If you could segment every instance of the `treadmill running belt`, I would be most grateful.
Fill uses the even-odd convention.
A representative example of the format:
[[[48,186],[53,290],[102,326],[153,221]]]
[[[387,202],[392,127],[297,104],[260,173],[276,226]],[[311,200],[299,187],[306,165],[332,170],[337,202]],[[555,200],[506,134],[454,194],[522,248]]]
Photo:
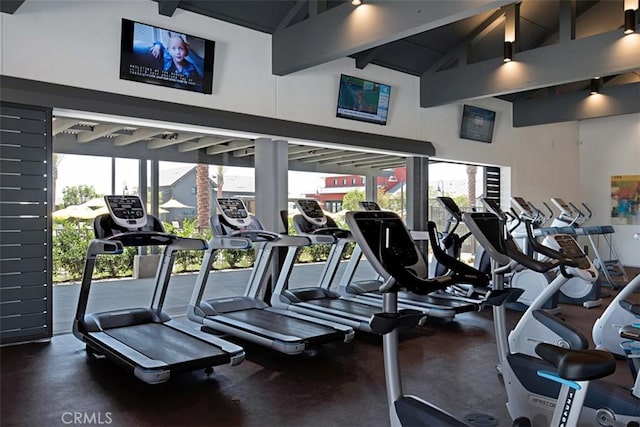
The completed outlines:
[[[330,336],[338,338],[344,336],[343,332],[337,331],[330,327],[299,319],[264,309],[251,309],[225,313],[224,316],[238,321],[273,331],[280,334],[298,337],[303,340],[308,340],[325,336]]]
[[[161,323],[148,323],[104,330],[108,335],[152,359],[159,360],[171,365],[194,362],[205,359],[212,358],[229,357],[227,353],[215,346],[165,325]]]
[[[380,307],[376,307],[347,300],[339,299],[332,299],[322,298],[320,299],[315,299],[305,300],[304,303],[314,305],[339,311],[345,313],[346,317],[350,315],[354,315],[366,318],[367,320],[374,314],[382,311],[382,302],[380,303]]]

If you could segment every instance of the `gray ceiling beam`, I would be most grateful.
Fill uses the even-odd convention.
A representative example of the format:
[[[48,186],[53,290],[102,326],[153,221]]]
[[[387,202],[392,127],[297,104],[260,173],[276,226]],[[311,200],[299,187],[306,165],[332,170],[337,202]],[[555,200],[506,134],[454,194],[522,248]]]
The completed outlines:
[[[420,79],[420,106],[426,108],[473,99],[495,96],[583,80],[588,80],[596,76],[605,76],[633,71],[640,68],[640,56],[632,52],[640,52],[640,37],[624,37],[621,29],[611,32],[600,34],[517,53],[512,62],[504,64],[501,57],[434,73],[424,73]]]
[[[362,152],[356,152],[344,153],[344,152],[339,155],[332,156],[328,156],[324,158],[319,161],[320,164],[334,164],[345,163],[355,158],[360,158],[369,154]]]
[[[92,132],[85,132],[77,135],[77,143],[87,143],[93,141],[97,139],[113,133],[125,127],[121,124],[102,124],[93,128]]]
[[[289,11],[278,25],[275,31],[286,28],[296,17],[307,3],[307,0],[298,0],[296,3]]]
[[[559,24],[559,41],[566,41],[575,39],[576,21],[576,0],[560,1]]]
[[[201,138],[196,141],[187,141],[180,144],[177,151],[184,152],[198,150],[198,149],[211,147],[212,146],[221,144],[235,140],[237,138],[229,137],[206,136]]]
[[[466,1],[428,0],[412,1],[400,0],[394,1],[368,0],[363,6],[355,7],[349,3],[335,7],[315,17],[276,31],[272,34],[272,74],[282,76],[347,56],[455,22],[486,11],[512,3],[505,0],[470,0]]]
[[[302,161],[310,158],[314,158],[321,155],[325,153],[333,152],[333,150],[323,148],[313,147],[307,147],[306,151],[288,155],[288,160],[291,161],[298,160]]]
[[[361,153],[360,155],[356,156],[351,156],[352,158],[343,161],[339,161],[333,162],[339,165],[357,165],[355,164],[365,165],[370,163],[374,163],[379,162],[383,159],[388,159],[393,157],[384,154],[370,155]]]
[[[363,132],[258,116],[227,111],[103,92],[44,82],[0,75],[0,86],[3,101],[46,107],[83,111],[93,111],[101,113],[186,124],[214,128],[235,130],[239,129],[258,135],[276,135],[280,138],[288,140],[316,141],[328,147],[337,148],[356,147],[367,150],[393,151],[409,155],[436,156],[435,146],[429,141],[385,135],[374,133],[376,126],[370,125],[371,132]],[[192,134],[191,139],[202,136]],[[150,141],[151,147],[158,141]]]
[[[314,150],[315,147],[308,146],[304,145],[289,145],[288,148],[288,155],[293,155],[310,151],[310,150]]]
[[[161,129],[144,128],[135,130],[131,135],[121,135],[117,137],[113,140],[115,146],[122,146],[134,143],[140,141],[148,139],[163,132],[163,130]]]
[[[291,171],[314,172],[318,173],[331,174],[359,175],[366,176],[374,176],[379,173],[380,169],[370,168],[356,168],[351,166],[347,167],[340,167],[336,165],[322,165],[318,163],[302,163],[298,161],[290,161],[288,169]]]
[[[520,127],[553,123],[588,119],[625,114],[640,113],[640,83],[627,84],[602,88],[599,94],[590,95],[588,88],[583,91],[543,98],[519,101],[513,103],[513,127]]]
[[[386,45],[381,45],[367,51],[355,55],[355,64],[357,69],[363,69],[376,58],[378,54],[382,52],[386,47]]]
[[[52,133],[54,136],[74,126],[78,121],[77,119],[69,118],[64,118],[56,117],[52,122]]]
[[[175,12],[180,4],[180,0],[158,0],[158,13],[165,16],[172,17]]]
[[[321,148],[315,148],[311,149],[306,155],[302,153],[298,155],[293,156],[289,156],[289,160],[299,160],[302,162],[311,162],[318,161],[318,156],[322,159],[332,156],[344,155],[345,151],[331,149]]]
[[[0,13],[14,14],[18,9],[24,2],[26,0],[4,0],[0,2]]]
[[[475,44],[479,42],[504,21],[504,9],[499,9],[494,12],[486,19],[469,33],[453,47],[448,50],[448,52],[430,66],[427,72],[441,70],[439,69],[445,68],[452,63],[459,60],[463,52],[468,55],[467,49],[472,49]]]
[[[234,140],[225,145],[218,145],[210,147],[205,150],[208,155],[214,155],[231,152],[237,150],[241,150],[246,148],[255,147],[255,141],[249,140]]]
[[[173,145],[181,144],[182,143],[196,138],[200,138],[203,136],[201,135],[186,133],[172,133],[174,134],[164,136],[160,139],[155,139],[147,143],[147,148],[152,149],[159,149]]]

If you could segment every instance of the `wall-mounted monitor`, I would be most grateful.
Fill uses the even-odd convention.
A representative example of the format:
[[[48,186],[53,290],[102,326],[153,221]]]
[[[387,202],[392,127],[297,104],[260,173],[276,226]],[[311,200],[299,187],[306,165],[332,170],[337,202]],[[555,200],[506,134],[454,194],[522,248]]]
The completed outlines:
[[[129,20],[123,18],[122,23],[120,67],[120,78],[140,82],[208,94],[212,93],[215,42],[183,33]]]
[[[468,105],[464,105],[461,123],[460,134],[460,138],[478,141],[488,143],[492,142],[496,113],[497,112],[485,109]]]
[[[391,86],[356,77],[349,76],[342,74],[340,80],[337,107],[337,117],[373,123],[382,125],[386,125],[388,116],[390,95]]]

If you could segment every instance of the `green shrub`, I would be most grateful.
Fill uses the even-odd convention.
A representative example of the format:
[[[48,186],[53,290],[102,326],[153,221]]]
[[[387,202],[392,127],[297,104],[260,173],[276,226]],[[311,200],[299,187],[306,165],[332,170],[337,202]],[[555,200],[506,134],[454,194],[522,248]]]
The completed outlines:
[[[63,280],[79,280],[82,276],[84,268],[87,249],[93,236],[93,231],[82,223],[78,223],[70,218],[63,220],[54,220],[54,226],[55,232],[53,238],[53,260],[54,276],[61,278]]]

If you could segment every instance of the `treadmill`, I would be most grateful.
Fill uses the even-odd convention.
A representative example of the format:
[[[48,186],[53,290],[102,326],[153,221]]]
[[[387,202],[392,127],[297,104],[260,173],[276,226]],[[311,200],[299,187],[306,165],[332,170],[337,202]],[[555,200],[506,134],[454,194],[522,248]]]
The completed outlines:
[[[235,198],[217,198],[216,202],[219,214],[212,217],[211,222],[214,239],[222,237],[240,237],[247,239],[255,245],[256,257],[253,270],[244,294],[240,296],[204,299],[204,295],[211,267],[219,248],[211,247],[206,251],[187,312],[188,319],[203,326],[201,330],[215,334],[222,333],[264,346],[285,354],[298,354],[320,344],[339,341],[350,342],[354,335],[353,329],[349,326],[271,307],[263,300],[270,279],[273,254],[280,247],[298,247],[308,245],[310,239],[267,231],[254,216],[249,215],[243,200]]]
[[[298,199],[296,204],[300,213],[294,216],[293,221],[296,233],[311,240],[313,244],[331,244],[330,253],[322,271],[317,285],[313,286],[290,288],[289,283],[298,252],[298,246],[289,248],[271,299],[272,306],[319,318],[346,324],[359,331],[373,333],[369,323],[372,316],[382,310],[382,300],[373,300],[359,299],[355,296],[342,295],[330,289],[332,282],[336,275],[343,254],[346,248],[347,244],[354,241],[353,237],[349,231],[337,227],[332,219],[324,215],[318,202],[313,199]],[[431,310],[426,309],[419,309],[426,314]]]
[[[103,356],[128,370],[144,383],[155,384],[165,382],[175,373],[203,369],[209,374],[214,366],[225,364],[236,365],[244,360],[244,351],[241,347],[200,331],[188,324],[173,320],[162,310],[176,253],[181,250],[205,250],[208,244],[202,239],[184,238],[165,233],[162,223],[155,217],[146,214],[142,201],[138,196],[125,195],[121,196],[107,195],[105,199],[109,213],[97,216],[93,223],[95,238],[89,245],[82,280],[78,305],[73,325],[73,334],[86,344],[87,353],[96,356]],[[121,254],[127,246],[162,246],[163,250],[155,279],[155,288],[150,308],[131,308],[86,314],[86,310],[97,256]],[[249,244],[243,239],[233,239],[236,243]]]

